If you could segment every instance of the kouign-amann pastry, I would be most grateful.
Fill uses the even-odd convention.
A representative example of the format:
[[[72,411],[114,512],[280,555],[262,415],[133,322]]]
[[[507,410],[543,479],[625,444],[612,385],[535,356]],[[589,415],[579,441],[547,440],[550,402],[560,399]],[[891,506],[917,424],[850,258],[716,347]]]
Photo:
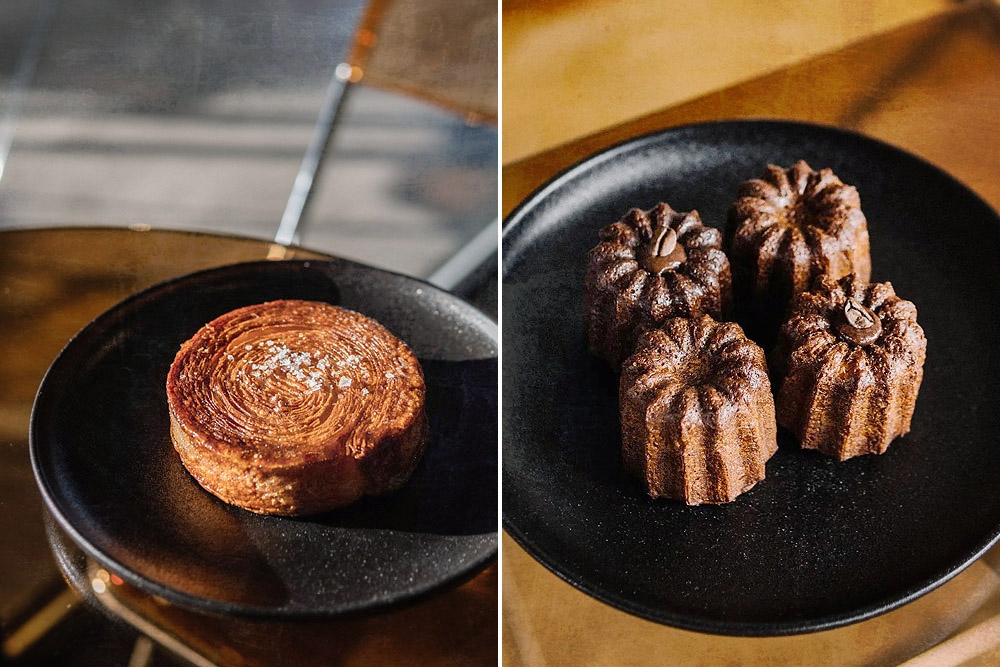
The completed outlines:
[[[740,185],[737,199],[730,209],[727,231],[736,302],[741,314],[751,313],[776,328],[788,305],[795,295],[809,288],[816,276],[826,275],[834,279],[853,274],[865,281],[870,279],[871,270],[870,247],[866,218],[860,207],[860,197],[855,187],[845,184],[829,169],[813,170],[804,160],[787,169],[769,165],[763,177],[746,181]]]
[[[674,498],[690,505],[730,502],[765,477],[765,463],[777,450],[774,404],[763,351],[734,323],[720,323],[705,315],[689,318],[671,318],[662,327],[641,334],[633,355],[623,364],[619,391],[621,418],[623,463],[626,470],[640,479],[650,496]]]
[[[722,249],[723,237],[717,229],[703,225],[697,211],[676,212],[665,202],[648,211],[633,209],[620,220],[600,230],[600,244],[590,251],[584,289],[584,307],[588,344],[591,352],[607,359],[616,369],[630,352],[639,333],[675,316],[689,317],[703,313],[719,318],[727,316],[732,300],[729,262]]]
[[[793,432],[803,448],[815,449],[841,460],[864,454],[884,453],[894,438],[908,433],[922,377],[926,351],[926,340],[913,303],[897,297],[890,283],[869,283],[848,275],[837,281],[822,276],[811,291],[800,295],[790,311],[788,321],[782,326],[772,362],[779,378],[783,378],[776,405],[778,423]]]
[[[300,515],[342,507],[368,494],[381,494],[400,487],[413,472],[425,448],[428,429],[424,410],[425,386],[420,364],[410,348],[376,321],[358,313],[321,302],[281,300],[236,309],[208,323],[180,348],[168,372],[167,389],[171,438],[183,464],[202,487],[224,501],[261,514]]]

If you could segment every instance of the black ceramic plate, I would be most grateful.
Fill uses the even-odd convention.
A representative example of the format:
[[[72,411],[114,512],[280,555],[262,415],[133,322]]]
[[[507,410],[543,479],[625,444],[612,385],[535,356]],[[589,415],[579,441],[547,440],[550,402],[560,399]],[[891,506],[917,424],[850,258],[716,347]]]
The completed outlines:
[[[138,587],[182,605],[216,612],[274,617],[339,615],[374,610],[414,599],[474,574],[495,557],[497,518],[497,347],[495,323],[459,299],[420,281],[344,261],[243,263],[195,274],[157,286],[128,299],[96,319],[69,343],[46,373],[35,403],[29,435],[33,467],[46,504],[67,534],[92,557]],[[224,504],[202,490],[181,465],[170,443],[164,379],[177,348],[204,323],[234,308],[279,298],[324,300],[372,316],[413,347],[425,371],[431,438],[425,457],[409,482],[394,493],[361,501],[343,510],[296,519],[260,516]]]
[[[1000,220],[988,205],[947,174],[910,154],[862,135],[798,123],[743,121],[686,126],[631,140],[585,160],[545,185],[510,216],[503,235],[503,521],[508,532],[539,561],[584,592],[635,615],[687,629],[738,635],[778,635],[830,628],[876,615],[920,596],[959,573],[1000,536],[1000,363],[997,316],[1000,311]],[[729,505],[690,507],[668,500],[651,500],[620,469],[616,377],[586,353],[580,313],[586,251],[596,244],[596,232],[634,206],[648,208],[663,199],[679,210],[698,209],[707,223],[721,227],[740,181],[760,175],[768,162],[788,166],[801,157],[815,167],[831,167],[844,181],[858,186],[870,228],[873,280],[890,280],[900,295],[915,302],[928,339],[928,356],[911,433],[895,442],[886,454],[838,463],[817,453],[802,451],[783,432],[764,481]]]

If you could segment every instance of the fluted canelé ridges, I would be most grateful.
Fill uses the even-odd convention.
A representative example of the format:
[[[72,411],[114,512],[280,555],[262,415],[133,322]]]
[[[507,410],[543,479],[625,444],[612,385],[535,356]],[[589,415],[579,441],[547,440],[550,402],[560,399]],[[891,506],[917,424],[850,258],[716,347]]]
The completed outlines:
[[[871,453],[883,454],[894,438],[908,433],[922,377],[926,351],[926,340],[914,304],[897,296],[890,283],[868,283],[848,275],[838,281],[820,277],[811,291],[799,295],[781,331],[772,361],[780,388],[776,405],[778,423],[793,432],[803,448],[818,450],[840,460]],[[874,324],[870,342],[858,337],[848,317],[860,317],[855,325]]]
[[[728,316],[732,301],[732,288],[729,261],[722,249],[723,237],[719,230],[703,225],[697,211],[677,212],[664,202],[647,211],[632,209],[618,221],[602,229],[599,234],[600,243],[589,252],[584,289],[584,315],[589,349],[617,368],[631,352],[638,334],[661,323],[671,317],[690,317],[704,312],[720,320]]]
[[[870,247],[866,218],[861,209],[859,194],[855,187],[845,184],[829,169],[814,170],[803,160],[786,169],[770,164],[761,178],[747,180],[740,185],[737,198],[729,212],[727,233],[737,306],[744,311],[782,314],[795,295],[808,289],[817,276],[824,275],[837,279],[853,273],[865,281],[870,280],[871,268]]]
[[[659,328],[642,333],[634,351],[622,367],[619,392],[621,415],[623,467],[641,481],[650,496],[675,498],[690,505],[730,502],[765,477],[765,463],[777,450],[774,406],[763,350],[746,337],[738,324],[717,322],[704,314],[693,318],[670,318]]]

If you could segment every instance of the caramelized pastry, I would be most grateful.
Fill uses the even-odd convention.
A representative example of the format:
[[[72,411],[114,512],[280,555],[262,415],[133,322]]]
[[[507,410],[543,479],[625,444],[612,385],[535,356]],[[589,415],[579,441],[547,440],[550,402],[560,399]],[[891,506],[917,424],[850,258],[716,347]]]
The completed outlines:
[[[590,251],[584,289],[584,309],[588,343],[591,352],[606,359],[616,369],[631,352],[637,336],[645,329],[653,328],[671,317],[689,317],[705,313],[719,319],[728,315],[732,300],[729,262],[722,248],[722,235],[717,229],[703,225],[697,212],[677,212],[664,202],[649,211],[633,209],[620,220],[601,230],[599,244]]]
[[[815,449],[841,460],[865,454],[883,454],[895,437],[908,434],[923,373],[927,343],[913,303],[897,297],[890,283],[868,283],[849,275],[837,281],[821,276],[813,290],[800,295],[782,328],[772,362],[781,381],[777,402],[777,422],[794,433],[804,448]]]
[[[333,305],[309,301],[281,300],[240,308],[210,321],[181,346],[170,368],[166,383],[172,441],[185,467],[204,489],[226,502],[257,513],[287,515],[309,514],[345,506],[368,494],[382,494],[400,487],[412,473],[425,449],[428,428],[424,410],[425,386],[420,364],[410,348],[372,318]]]
[[[777,450],[774,404],[763,351],[746,337],[738,324],[715,322],[711,317],[704,315],[693,318],[671,318],[660,327],[641,334],[635,353],[624,362],[620,383],[620,404],[624,468],[640,480],[650,496],[678,499],[690,505],[730,502],[765,477],[765,463]]]
[[[773,338],[792,299],[799,293],[806,290],[819,275],[836,279],[853,274],[865,281],[870,280],[871,268],[870,247],[867,223],[856,188],[845,184],[829,169],[814,170],[803,160],[787,170],[770,164],[761,178],[748,180],[741,184],[737,199],[730,210],[727,231],[736,302],[742,318],[756,323]]]

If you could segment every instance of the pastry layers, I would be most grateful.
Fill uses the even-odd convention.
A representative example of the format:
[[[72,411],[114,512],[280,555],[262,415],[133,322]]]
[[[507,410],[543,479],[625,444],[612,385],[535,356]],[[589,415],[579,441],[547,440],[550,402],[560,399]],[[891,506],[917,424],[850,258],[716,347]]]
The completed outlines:
[[[412,473],[425,450],[428,427],[424,409],[425,387],[421,366],[410,348],[375,320],[349,310],[321,302],[281,300],[236,309],[208,323],[180,347],[167,376],[167,391],[171,438],[184,466],[203,488],[228,503],[262,514],[301,515],[343,507],[366,495],[378,495],[400,487]]]

